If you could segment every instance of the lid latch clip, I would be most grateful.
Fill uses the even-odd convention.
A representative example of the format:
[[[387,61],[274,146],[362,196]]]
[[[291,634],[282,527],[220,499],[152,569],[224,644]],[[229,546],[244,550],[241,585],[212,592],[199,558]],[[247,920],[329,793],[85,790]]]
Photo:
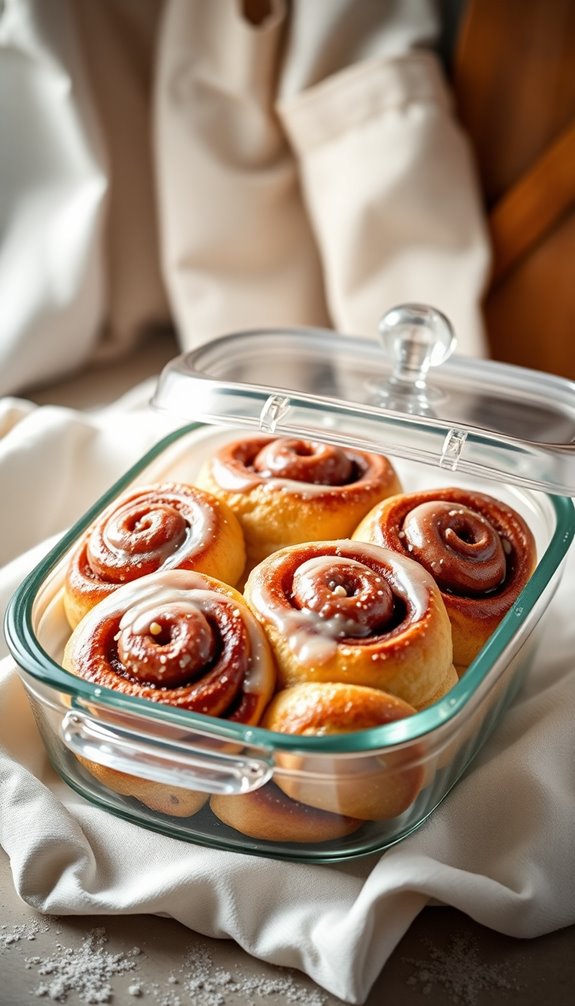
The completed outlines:
[[[462,454],[467,435],[467,431],[457,429],[453,429],[448,432],[445,438],[439,463],[441,468],[447,468],[454,471],[457,467]]]
[[[274,433],[278,424],[284,417],[288,411],[290,406],[290,398],[279,395],[271,395],[265,402],[260,412],[259,427],[264,432]]]

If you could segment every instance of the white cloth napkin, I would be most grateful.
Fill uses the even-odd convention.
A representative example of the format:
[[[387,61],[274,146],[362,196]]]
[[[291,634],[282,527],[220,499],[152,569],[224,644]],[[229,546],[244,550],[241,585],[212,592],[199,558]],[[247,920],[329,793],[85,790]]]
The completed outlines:
[[[12,659],[6,656],[0,666],[0,842],[10,857],[15,887],[23,900],[42,912],[58,914],[162,913],[207,936],[232,938],[250,954],[274,964],[300,968],[328,991],[351,1003],[361,1003],[402,935],[429,898],[454,906],[486,926],[513,936],[533,937],[575,922],[575,881],[571,842],[575,829],[575,675],[575,641],[571,603],[575,588],[575,553],[569,560],[564,581],[548,612],[546,632],[535,668],[518,699],[459,785],[419,831],[384,854],[339,865],[304,865],[279,862],[199,847],[161,836],[104,813],[67,788],[50,769]],[[48,546],[39,540],[61,532],[107,484],[161,434],[160,422],[136,398],[91,415],[11,400],[0,401],[1,543],[6,564],[0,572],[1,605]]]

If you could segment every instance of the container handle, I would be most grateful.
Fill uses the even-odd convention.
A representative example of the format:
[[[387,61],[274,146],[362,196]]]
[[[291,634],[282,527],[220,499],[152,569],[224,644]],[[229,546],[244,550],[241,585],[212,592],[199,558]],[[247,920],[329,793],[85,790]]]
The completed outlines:
[[[271,778],[274,768],[271,760],[234,751],[234,742],[223,741],[227,750],[212,750],[188,743],[174,744],[162,738],[157,741],[141,736],[126,729],[114,729],[77,710],[66,712],[60,727],[61,736],[67,748],[75,755],[103,766],[147,780],[213,794],[239,794],[258,789]]]

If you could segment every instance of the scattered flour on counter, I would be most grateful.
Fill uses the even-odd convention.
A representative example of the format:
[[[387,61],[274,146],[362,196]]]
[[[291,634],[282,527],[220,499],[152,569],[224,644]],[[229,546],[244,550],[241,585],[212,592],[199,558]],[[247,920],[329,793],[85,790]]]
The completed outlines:
[[[113,991],[111,983],[114,976],[122,975],[137,968],[135,959],[141,952],[139,948],[133,948],[128,954],[120,953],[110,953],[105,947],[107,937],[104,928],[96,928],[84,937],[80,946],[76,948],[66,948],[56,944],[56,953],[47,958],[33,957],[26,960],[27,968],[35,967],[42,980],[33,993],[38,997],[46,997],[53,1001],[64,1002],[70,993],[74,993],[84,1002],[90,1004],[107,1003],[113,1001]]]
[[[270,975],[257,976],[237,967],[233,973],[214,962],[207,944],[197,943],[162,982],[150,982],[137,973],[147,957],[140,947],[121,953],[112,953],[106,947],[108,937],[104,927],[97,927],[86,935],[79,946],[69,947],[54,943],[49,955],[35,955],[25,959],[26,968],[37,973],[38,981],[31,995],[55,1002],[66,1002],[71,995],[87,1004],[113,1003],[120,992],[125,1003],[125,992],[136,1001],[152,1003],[156,1006],[235,1006],[238,1002],[245,1006],[264,1006],[265,997],[276,996],[283,1003],[299,1006],[324,1006],[329,1001],[335,1001],[320,989],[311,987],[311,980],[289,969],[270,966]],[[22,940],[34,940],[37,934],[51,932],[49,925],[33,922],[15,926],[9,931],[7,926],[0,926],[0,948],[10,949]],[[127,975],[129,984],[119,988],[113,979]]]
[[[451,937],[445,949],[438,948],[429,941],[425,941],[428,951],[428,960],[419,960],[403,957],[403,961],[414,966],[415,970],[407,980],[407,984],[418,988],[425,995],[429,995],[438,985],[443,988],[449,1001],[458,1006],[475,1006],[479,1001],[480,993],[499,991],[518,991],[521,987],[512,976],[508,965],[482,962],[479,955],[477,944],[469,933]]]
[[[240,1002],[246,1006],[256,1006],[265,997],[273,995],[281,997],[282,1002],[304,1006],[323,1006],[328,1000],[327,995],[320,990],[304,986],[302,978],[288,969],[278,968],[267,977],[241,974],[236,971],[234,975],[224,968],[214,964],[208,948],[200,945],[187,953],[180,972],[183,988],[195,1006],[226,1006],[230,1001],[229,997],[233,996],[233,1002]],[[167,1002],[165,1006],[184,1006],[183,1002]]]
[[[41,932],[47,932],[49,927],[46,925],[41,926],[38,922],[34,921],[33,922],[21,924],[15,926],[9,930],[7,925],[4,924],[0,926],[0,948],[7,948],[21,941],[34,941],[37,935]]]

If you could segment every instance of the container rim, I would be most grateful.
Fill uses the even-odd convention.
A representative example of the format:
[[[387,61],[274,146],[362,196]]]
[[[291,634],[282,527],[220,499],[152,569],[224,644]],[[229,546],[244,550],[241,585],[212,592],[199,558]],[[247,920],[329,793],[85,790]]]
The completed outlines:
[[[83,707],[87,703],[111,710],[170,724],[265,749],[297,750],[316,754],[345,755],[390,748],[412,742],[447,725],[473,707],[473,701],[481,688],[490,686],[488,679],[515,635],[517,623],[526,618],[563,562],[575,534],[575,508],[570,497],[540,493],[548,499],[555,516],[555,526],[551,538],[528,583],[479,654],[459,680],[444,697],[425,709],[401,720],[365,730],[322,737],[304,737],[279,733],[259,726],[250,726],[171,707],[101,687],[95,697],[93,683],[84,680],[65,670],[42,647],[33,628],[33,606],[41,586],[65,554],[101,511],[170,445],[186,434],[205,427],[204,423],[193,422],[174,430],[155,444],[111,486],[59,540],[24,579],[9,600],[4,621],[4,631],[10,653],[20,669],[45,686],[57,689],[71,697],[73,706]],[[493,683],[497,680],[497,673],[492,673]]]

